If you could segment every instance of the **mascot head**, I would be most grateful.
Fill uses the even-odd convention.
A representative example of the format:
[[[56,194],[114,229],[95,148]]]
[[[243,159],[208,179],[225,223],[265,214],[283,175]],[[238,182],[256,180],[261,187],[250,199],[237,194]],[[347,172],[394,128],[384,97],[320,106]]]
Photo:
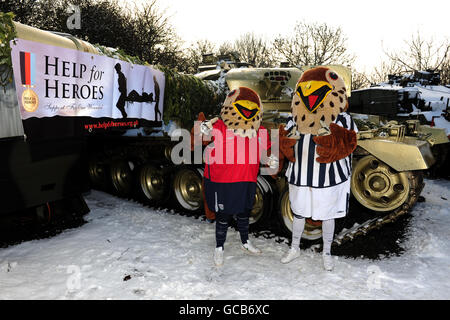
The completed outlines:
[[[240,87],[231,91],[226,98],[220,113],[221,118],[224,122],[228,129],[233,130],[235,134],[245,137],[254,137],[256,135],[261,123],[263,110],[260,98],[256,92],[246,87]]]
[[[347,110],[348,106],[348,100],[344,80],[332,69],[325,67],[315,67],[304,72],[297,83],[291,106],[292,116],[297,125],[297,129],[300,133],[316,135],[322,126],[321,121],[328,127],[335,120],[339,113]]]

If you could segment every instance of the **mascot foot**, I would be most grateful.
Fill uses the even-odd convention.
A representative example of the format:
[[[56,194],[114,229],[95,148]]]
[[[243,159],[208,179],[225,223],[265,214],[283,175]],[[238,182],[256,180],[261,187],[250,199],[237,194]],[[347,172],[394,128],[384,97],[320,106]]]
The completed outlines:
[[[222,266],[224,261],[223,254],[224,256],[224,252],[223,247],[217,247],[215,248],[214,257],[214,262],[216,266]]]
[[[323,265],[325,270],[328,271],[332,271],[334,267],[334,262],[332,256],[329,254],[323,254]]]
[[[246,243],[241,245],[241,249],[248,254],[254,255],[258,255],[262,253],[261,250],[251,244],[250,240],[246,240],[248,241]]]
[[[285,264],[290,262],[299,257],[300,255],[300,249],[298,248],[293,248],[291,247],[284,257],[281,259],[281,263]]]

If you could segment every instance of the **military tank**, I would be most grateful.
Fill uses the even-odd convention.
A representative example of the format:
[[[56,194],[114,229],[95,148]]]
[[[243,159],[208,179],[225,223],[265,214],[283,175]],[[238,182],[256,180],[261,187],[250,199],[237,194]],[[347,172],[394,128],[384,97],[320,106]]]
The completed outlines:
[[[426,71],[416,71],[410,74],[396,75],[389,75],[388,80],[364,89],[353,90],[349,101],[352,106],[352,111],[359,114],[370,115],[373,122],[378,125],[392,121],[406,125],[408,135],[426,139],[430,143],[433,154],[437,161],[426,173],[432,177],[448,177],[450,173],[447,164],[449,157],[450,146],[449,131],[450,125],[448,114],[450,103],[450,91],[448,87],[442,85],[439,72],[428,70]]]
[[[338,223],[334,244],[339,245],[358,236],[367,234],[371,230],[381,228],[384,224],[392,222],[409,211],[415,204],[423,188],[423,172],[435,162],[430,146],[429,136],[425,134],[420,135],[411,133],[419,128],[415,122],[405,125],[394,123],[379,126],[365,125],[371,121],[359,120],[358,146],[353,155],[351,189],[353,197],[370,213],[362,219],[355,218],[351,225]],[[265,68],[234,68],[227,70],[224,76],[227,85],[230,90],[240,86],[244,86],[254,89],[260,96],[264,106],[263,124],[266,128],[275,129],[281,124],[285,124],[290,114],[291,101],[296,83],[303,72],[313,66],[306,66],[301,68],[293,67]],[[250,221],[256,226],[264,221],[272,221],[276,218],[284,234],[289,237],[292,231],[293,216],[290,207],[287,184],[284,174],[287,164],[276,177],[262,176],[258,178],[258,192],[255,198],[255,204]],[[321,237],[321,222],[307,219],[303,238],[314,241]],[[347,89],[351,87],[351,71],[343,66],[331,65],[326,67],[333,69],[344,77]],[[350,88],[346,94],[351,95]],[[352,110],[351,104],[349,110],[350,114]],[[203,73],[198,74],[201,78]]]
[[[34,70],[29,64],[33,56],[30,52],[21,52],[21,57],[27,56],[28,67],[19,67],[24,75],[23,84],[29,88],[20,100],[16,92],[21,88],[13,82],[13,70],[7,62],[10,57],[9,50],[9,42],[16,34],[32,36],[36,41],[43,40],[34,33],[29,33],[28,27],[19,24],[14,25],[12,21],[12,14],[5,14],[0,12],[0,45],[2,49],[0,55],[0,77],[1,81],[0,92],[0,197],[2,204],[0,211],[0,227],[13,230],[15,226],[31,221],[48,224],[60,218],[64,219],[70,214],[77,216],[84,216],[89,210],[82,195],[90,190],[86,172],[87,160],[85,151],[86,145],[83,138],[73,135],[70,127],[64,126],[52,127],[56,124],[42,119],[31,118],[24,121],[21,116],[20,103],[27,99],[33,104],[37,101],[34,92]],[[66,45],[70,44],[75,45],[72,41],[49,34],[45,41]]]
[[[197,114],[201,111],[209,118],[217,115],[227,90],[240,86],[245,86],[254,89],[261,97],[265,110],[263,125],[269,129],[277,129],[289,116],[293,89],[297,80],[307,68],[252,68],[248,64],[236,63],[231,60],[222,59],[215,67],[196,76],[181,74],[161,67],[165,76],[164,109],[160,121],[147,122],[140,118],[128,118],[126,124],[133,125],[123,127],[114,117],[95,119],[84,117],[57,117],[38,119],[56,132],[69,124],[81,131],[86,141],[87,156],[89,160],[88,171],[92,188],[103,190],[121,197],[130,198],[155,206],[177,206],[185,212],[200,213],[204,204],[202,183],[203,165],[186,162],[174,163],[173,156],[177,143],[173,138],[173,132],[180,128],[190,129]],[[405,135],[405,126],[390,124],[387,128],[362,130],[359,135],[358,146],[353,158],[352,193],[361,204],[373,212],[373,216],[348,229],[341,228],[335,238],[335,244],[339,244],[396,219],[410,209],[417,200],[423,186],[422,174],[434,161],[428,141]],[[276,176],[258,176],[254,207],[251,213],[250,226],[255,230],[267,227],[275,223],[279,224],[284,233],[289,237],[292,227],[292,213],[290,209],[283,167]],[[143,62],[135,60],[113,49],[92,45],[68,35],[55,34],[18,24],[14,24],[19,38],[79,51],[77,57],[81,57],[83,52],[89,55],[86,63],[92,63],[98,55],[112,57],[116,62],[132,64],[131,69],[137,68],[141,65],[154,69]],[[319,221],[308,220],[303,237],[315,241],[321,237],[321,226]],[[347,67],[330,66],[345,78],[347,89],[351,87],[351,74]],[[56,56],[63,49],[52,49]],[[106,81],[114,83],[112,74]],[[62,65],[63,71],[72,64]],[[145,97],[135,92],[134,96]]]
[[[177,142],[172,140],[170,134],[176,128],[190,128],[197,113],[201,111],[208,115],[214,111],[218,101],[223,101],[220,90],[208,81],[203,81],[191,75],[185,75],[161,66],[155,67],[128,55],[116,49],[88,43],[71,35],[45,31],[12,21],[12,14],[6,16],[2,13],[0,22],[9,28],[0,30],[0,43],[6,50],[2,51],[0,70],[2,78],[8,80],[0,96],[0,146],[3,168],[0,174],[1,193],[5,198],[0,215],[13,213],[23,209],[29,209],[49,215],[55,213],[53,202],[76,198],[79,203],[76,209],[84,214],[88,211],[82,196],[92,189],[99,189],[121,197],[132,198],[147,204],[158,205],[166,204],[169,199],[182,202],[179,207],[187,207],[191,210],[198,209],[196,200],[201,200],[201,170],[195,166],[175,165],[171,160],[171,150]],[[133,90],[122,89],[120,77],[126,81],[125,72],[129,79],[128,89],[137,81]],[[154,109],[154,118],[148,119],[141,115]],[[142,105],[141,114],[131,115],[138,104]],[[109,114],[95,114],[103,107]],[[158,85],[155,75],[163,75]],[[140,69],[141,78],[137,80]],[[123,115],[116,114],[119,109]],[[181,196],[173,198],[174,193]]]

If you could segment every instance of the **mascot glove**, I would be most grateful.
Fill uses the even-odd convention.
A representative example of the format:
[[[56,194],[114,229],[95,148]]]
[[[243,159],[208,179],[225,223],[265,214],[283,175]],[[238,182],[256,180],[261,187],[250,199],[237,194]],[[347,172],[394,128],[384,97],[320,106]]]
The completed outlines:
[[[289,132],[288,131],[284,129],[284,125],[282,125],[278,128],[280,129],[279,133],[280,149],[282,158],[287,158],[290,162],[295,162],[294,149],[295,145],[297,141],[298,140],[287,137],[287,136]]]
[[[287,138],[299,140],[300,138],[300,134],[297,130],[295,125],[289,132],[286,136]]]
[[[330,130],[331,134],[323,136],[317,136],[313,138],[314,141],[317,145],[316,151],[319,156],[316,161],[320,163],[330,163],[344,158],[351,154],[356,148],[357,144],[357,140],[355,131],[346,129],[334,123],[330,124]]]
[[[272,169],[277,169],[279,165],[279,159],[274,155],[270,155],[268,158],[267,165]]]
[[[219,119],[216,117],[210,120],[204,121],[200,124],[200,132],[205,135],[209,135],[211,133],[213,126],[213,124]]]

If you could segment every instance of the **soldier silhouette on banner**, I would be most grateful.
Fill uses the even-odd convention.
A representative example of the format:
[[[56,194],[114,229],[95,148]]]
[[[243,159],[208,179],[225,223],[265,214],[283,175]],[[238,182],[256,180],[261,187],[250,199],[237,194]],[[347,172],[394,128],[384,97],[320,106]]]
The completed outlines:
[[[155,100],[153,97],[153,93],[148,93],[143,91],[141,95],[135,90],[130,91],[127,95],[127,80],[124,74],[121,70],[121,66],[119,62],[115,65],[115,69],[118,75],[118,89],[120,93],[119,99],[117,101],[116,106],[121,112],[123,118],[127,118],[127,114],[125,110],[125,102],[138,102],[142,103],[143,102],[148,103],[155,102],[155,121],[157,121],[157,114],[159,114],[160,118],[162,117],[161,113],[158,108],[160,92],[159,84],[157,83],[155,75],[153,78],[155,87]]]
[[[162,119],[162,115],[158,107],[159,106],[160,94],[160,89],[159,85],[155,76],[153,76],[154,84],[155,100],[155,121],[157,121],[157,114],[159,114],[160,119]]]

